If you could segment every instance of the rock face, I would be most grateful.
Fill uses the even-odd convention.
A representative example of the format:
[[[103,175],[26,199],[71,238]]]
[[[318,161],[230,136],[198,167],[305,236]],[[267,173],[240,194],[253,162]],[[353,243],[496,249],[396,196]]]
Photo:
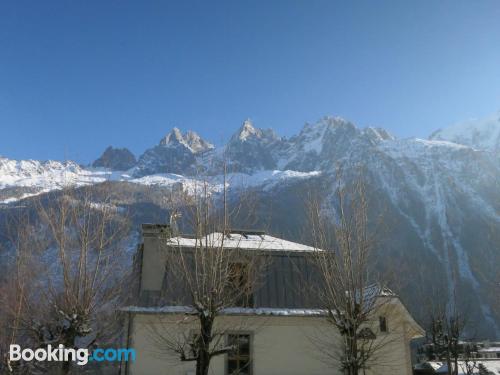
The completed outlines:
[[[176,185],[189,186],[195,184],[196,172],[200,168],[216,177],[222,173],[224,162],[233,178],[248,175],[248,184],[237,185],[237,178],[229,179],[230,189],[236,190],[241,186],[251,187],[258,195],[256,206],[261,223],[271,222],[270,229],[300,241],[304,226],[304,198],[311,184],[320,190],[324,212],[334,218],[337,210],[334,203],[335,191],[339,185],[338,171],[341,166],[343,182],[350,183],[356,174],[361,172],[367,183],[367,193],[370,203],[370,216],[374,222],[383,218],[384,230],[380,235],[375,262],[379,270],[396,268],[399,272],[395,277],[402,297],[416,316],[422,319],[426,317],[425,307],[434,300],[449,301],[456,290],[461,300],[467,302],[476,337],[500,337],[500,309],[498,297],[500,226],[500,156],[496,135],[500,128],[497,117],[456,129],[435,132],[429,139],[397,139],[382,129],[372,128],[361,129],[341,118],[326,117],[313,124],[306,124],[299,134],[288,139],[281,138],[272,131],[257,128],[249,121],[245,121],[228,143],[218,149],[192,132],[183,133],[175,128],[163,138],[158,145],[144,152],[128,180],[136,186],[148,185],[148,192],[140,195],[142,200],[158,189]],[[63,183],[68,177],[82,184],[100,182],[105,177],[93,175],[76,165],[53,162],[15,161],[0,158],[0,191],[6,199],[23,197],[32,191],[9,191],[23,187],[40,192],[58,188],[54,183],[58,177]],[[221,179],[214,184],[214,192],[220,191]],[[156,204],[148,201],[148,210]]]
[[[128,149],[124,148],[114,148],[110,145],[104,152],[99,159],[95,160],[92,165],[94,167],[102,167],[114,170],[124,171],[133,168],[137,162],[135,157]]]
[[[224,149],[224,157],[226,158],[230,171],[236,172],[251,173],[260,170],[272,170],[277,168],[277,163],[276,154],[283,146],[283,140],[271,129],[265,129],[255,128],[250,120],[246,120],[240,128],[232,137]]]
[[[183,135],[179,129],[175,128],[161,140],[160,144],[148,150],[140,157],[135,174],[139,176],[161,173],[192,174],[202,169],[210,174],[220,174],[225,163],[229,172],[250,174],[267,170],[291,170],[305,172],[331,169],[332,165],[351,154],[374,147],[384,141],[394,141],[394,137],[382,129],[373,128],[359,129],[354,124],[337,117],[326,117],[314,124],[306,124],[299,134],[289,139],[280,138],[273,130],[254,127],[250,120],[246,120],[225,146],[216,150],[214,146],[201,138],[195,133],[190,131]]]
[[[140,157],[134,174],[139,177],[159,173],[172,173],[181,174],[189,171],[193,168],[197,158],[214,148],[214,146],[202,139],[199,135],[194,132],[189,131],[183,135],[178,128],[174,128],[160,141],[159,145],[145,151]]]
[[[342,160],[363,150],[373,149],[377,145],[383,141],[395,139],[384,130],[372,128],[360,129],[353,124],[341,118],[335,117],[325,117],[314,124],[306,124],[300,133],[287,142],[287,146],[280,153],[279,164],[280,168],[305,171],[316,170],[329,170],[337,163]]]

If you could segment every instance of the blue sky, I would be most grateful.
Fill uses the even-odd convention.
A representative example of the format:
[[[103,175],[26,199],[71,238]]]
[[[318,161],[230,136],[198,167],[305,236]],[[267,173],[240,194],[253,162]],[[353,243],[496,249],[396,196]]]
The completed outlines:
[[[500,110],[500,1],[432,1],[428,0],[356,1],[177,1],[30,1],[18,0],[0,2],[0,154],[11,158],[72,159],[85,163],[97,158],[107,145],[129,147],[136,155],[156,143],[173,126],[194,130],[216,144],[226,140],[248,116],[260,127],[272,127],[280,134],[287,136],[297,133],[306,121],[313,122],[325,115],[340,115],[361,126],[380,126],[401,137],[415,136],[426,137],[434,130],[468,118],[485,116]]]

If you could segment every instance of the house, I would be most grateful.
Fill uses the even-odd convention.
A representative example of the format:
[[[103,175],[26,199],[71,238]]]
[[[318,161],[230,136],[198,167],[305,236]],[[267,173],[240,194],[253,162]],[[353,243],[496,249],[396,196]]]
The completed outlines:
[[[491,343],[484,344],[484,342],[478,350],[478,356],[479,358],[500,359],[500,344],[498,343]]]
[[[228,233],[215,233],[210,237],[223,242],[222,246],[229,249],[236,248],[249,256],[263,256],[270,260],[259,287],[252,292],[251,298],[242,305],[224,309],[218,318],[218,325],[226,327],[224,341],[234,349],[213,358],[210,367],[210,374],[297,375],[319,375],[340,373],[338,366],[331,358],[331,348],[339,347],[341,341],[339,335],[326,320],[326,312],[318,307],[314,300],[306,298],[303,284],[314,277],[314,269],[311,265],[310,258],[315,248],[271,236],[263,232],[249,231],[235,231]],[[122,364],[122,373],[127,375],[194,374],[194,362],[184,362],[161,341],[167,335],[189,338],[193,331],[189,321],[191,310],[185,303],[186,297],[179,288],[174,295],[166,291],[167,285],[174,281],[168,267],[166,254],[174,249],[188,252],[193,249],[196,240],[187,236],[171,236],[170,226],[146,224],[142,226],[143,242],[139,264],[140,284],[137,304],[123,309],[127,316],[125,345],[136,350],[136,361]],[[411,375],[412,371],[409,344],[412,339],[423,335],[423,330],[414,320],[396,295],[388,290],[374,287],[367,291],[383,302],[370,323],[362,332],[375,343],[385,343],[377,354],[377,361],[365,374]]]
[[[490,375],[500,375],[500,361],[493,359],[472,359],[467,362],[463,360],[458,360],[458,375],[466,375],[470,374],[479,375],[485,374]],[[430,361],[417,364],[414,368],[414,375],[432,375],[437,374],[448,375],[448,367],[446,362],[438,361]]]

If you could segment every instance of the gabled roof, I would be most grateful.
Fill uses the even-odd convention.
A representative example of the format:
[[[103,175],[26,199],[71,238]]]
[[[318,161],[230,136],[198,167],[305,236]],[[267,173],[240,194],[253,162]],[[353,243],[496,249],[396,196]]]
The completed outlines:
[[[199,247],[211,247],[218,248],[222,247],[230,249],[255,250],[275,251],[294,252],[292,251],[303,252],[311,252],[316,250],[313,247],[271,236],[262,232],[240,231],[224,234],[220,232],[213,232],[202,238],[195,239],[184,236],[171,237],[167,240],[167,244],[171,246],[186,247],[190,248]]]

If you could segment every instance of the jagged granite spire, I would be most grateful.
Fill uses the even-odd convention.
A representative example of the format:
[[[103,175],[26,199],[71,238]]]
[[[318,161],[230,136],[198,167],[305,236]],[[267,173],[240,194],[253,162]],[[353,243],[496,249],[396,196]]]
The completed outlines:
[[[210,143],[201,138],[197,133],[189,130],[184,134],[175,126],[160,142],[160,146],[174,146],[181,145],[189,149],[194,153],[198,153],[207,151],[215,147]]]
[[[161,173],[171,173],[184,174],[189,172],[196,162],[196,157],[208,151],[212,150],[214,146],[200,137],[196,132],[189,131],[184,134],[178,128],[174,127],[166,136],[161,139],[158,145],[145,151],[140,157],[134,175],[139,176]]]
[[[137,162],[135,156],[126,148],[114,148],[109,145],[100,157],[92,163],[92,167],[102,167],[107,168],[113,170],[127,170],[134,167]]]

